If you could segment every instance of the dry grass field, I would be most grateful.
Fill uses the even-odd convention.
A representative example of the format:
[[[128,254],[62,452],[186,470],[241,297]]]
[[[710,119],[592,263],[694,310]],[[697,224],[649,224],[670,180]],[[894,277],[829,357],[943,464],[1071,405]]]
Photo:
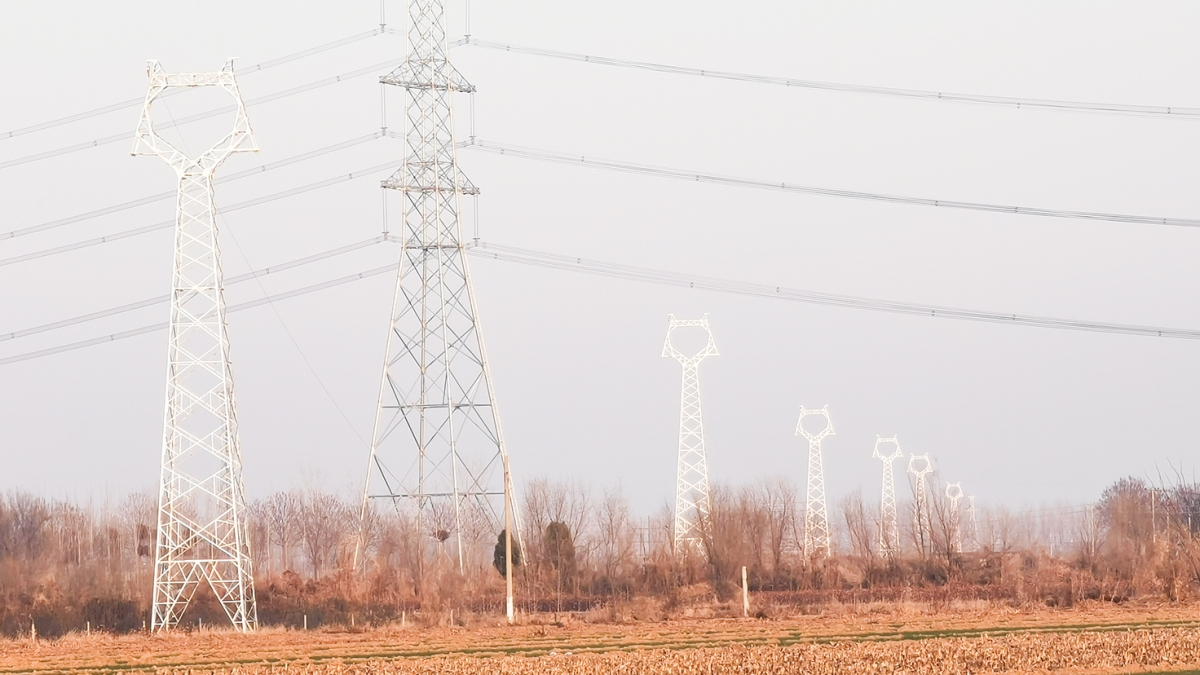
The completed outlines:
[[[279,673],[509,674],[514,675],[596,673],[694,674],[841,673],[1125,673],[1200,670],[1200,608],[1187,606],[1093,607],[1065,611],[1016,609],[967,605],[948,613],[903,606],[774,620],[692,620],[625,624],[539,623],[532,619],[511,628],[491,619],[467,626],[379,627],[348,631],[295,631],[271,629],[244,636],[224,630],[182,631],[169,635],[69,635],[53,641],[13,640],[0,642],[0,673],[76,673],[91,672],[220,673],[252,675]]]

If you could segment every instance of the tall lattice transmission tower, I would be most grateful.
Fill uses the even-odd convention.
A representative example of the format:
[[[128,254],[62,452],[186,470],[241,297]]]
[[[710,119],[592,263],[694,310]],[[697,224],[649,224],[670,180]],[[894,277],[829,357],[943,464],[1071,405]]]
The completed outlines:
[[[136,132],[132,155],[159,155],[177,172],[178,188],[168,350],[168,368],[151,629],[169,629],[176,625],[201,583],[208,583],[233,625],[240,631],[252,630],[258,622],[244,509],[244,493],[214,196],[214,171],[233,153],[258,151],[248,119],[230,59],[218,73],[166,74],[156,60],[148,63],[150,84]],[[156,134],[151,115],[152,104],[167,90],[182,87],[220,87],[235,100],[236,113],[233,130],[197,158],[191,158]]]
[[[668,319],[668,326],[662,356],[675,358],[682,365],[682,385],[673,544],[676,551],[694,550],[703,543],[703,529],[711,511],[710,490],[705,448],[698,368],[701,361],[708,357],[719,355],[712,334],[707,315],[697,320],[680,320],[671,315]],[[672,333],[679,328],[701,328],[707,333],[707,342],[697,353],[689,356],[677,350],[672,343]]]
[[[887,438],[877,437],[873,452],[873,457],[882,460],[883,464],[879,550],[881,557],[894,558],[900,552],[900,533],[895,494],[893,462],[903,456],[898,437]],[[893,446],[892,452],[885,454],[881,452],[881,447]]]
[[[403,205],[400,265],[388,333],[363,500],[363,515],[372,499],[414,514],[419,532],[456,560],[460,572],[470,551],[481,553],[492,542],[509,512],[511,489],[506,451],[463,243],[460,213],[460,197],[478,192],[457,165],[452,100],[454,93],[475,90],[450,64],[442,0],[412,0],[408,1],[406,61],[379,81],[404,91],[403,164],[381,187],[400,193]]]
[[[928,555],[932,532],[925,477],[933,470],[933,465],[928,455],[915,455],[911,455],[907,471],[914,476],[913,488],[914,494],[914,522],[916,529],[918,547],[922,555]]]
[[[977,515],[975,503],[975,495],[968,496],[968,514],[971,526],[971,534],[968,545],[968,550],[975,551],[979,549],[979,537]]]
[[[964,495],[961,486],[961,482],[955,483],[947,483],[945,492],[946,496],[950,501],[950,509],[952,532],[952,540],[951,544],[957,553],[963,552],[963,543],[961,529],[961,521],[959,507],[959,502]]]
[[[807,409],[801,406],[795,434],[803,436],[809,441],[807,492],[803,549],[805,556],[809,557],[830,555],[832,551],[831,544],[831,535],[827,510],[823,468],[822,441],[826,436],[834,435],[834,430],[826,405],[820,409]],[[825,423],[820,429],[811,431],[804,427],[805,417],[821,417]]]

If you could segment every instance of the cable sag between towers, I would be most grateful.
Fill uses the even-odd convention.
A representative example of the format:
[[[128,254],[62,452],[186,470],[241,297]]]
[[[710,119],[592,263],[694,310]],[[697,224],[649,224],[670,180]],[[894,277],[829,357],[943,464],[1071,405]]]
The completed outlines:
[[[1200,219],[1053,209],[882,194],[728,176],[583,156],[498,143],[477,139],[460,144],[461,148],[540,161],[575,165],[620,172],[734,187],[762,189],[792,193],[901,204],[1034,216],[1153,225],[1163,225],[1183,227],[1200,227]]]
[[[514,45],[472,38],[462,41],[465,45],[520,54],[648,71],[801,88],[917,99],[1078,112],[1200,119],[1200,108],[1190,107],[1156,106],[983,95],[841,83],[695,68]]]

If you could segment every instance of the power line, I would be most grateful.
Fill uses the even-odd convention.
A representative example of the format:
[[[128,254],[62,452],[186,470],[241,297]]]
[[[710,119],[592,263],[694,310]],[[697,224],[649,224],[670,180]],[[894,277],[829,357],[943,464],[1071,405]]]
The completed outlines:
[[[1200,340],[1200,330],[1122,324],[1000,313],[978,310],[912,303],[826,293],[677,273],[567,256],[533,250],[509,247],[482,242],[469,251],[471,255],[483,258],[553,269],[580,272],[602,276],[743,295],[897,314],[1035,327],[1141,336]]]
[[[702,173],[677,169],[609,160],[524,147],[507,145],[477,139],[459,146],[464,148],[540,161],[577,165],[634,174],[737,187],[762,189],[794,193],[834,197],[899,204],[927,206],[998,213],[1086,220],[1188,227],[1200,227],[1200,219],[1192,219],[1082,211],[1062,210],[891,195],[836,189]]]
[[[144,103],[144,97],[138,97],[92,110],[45,122],[17,129],[0,135],[1,140],[56,127],[124,109],[136,107]],[[239,70],[239,76],[254,73],[353,43],[383,33],[385,29],[381,27],[369,31],[271,60]],[[168,96],[181,92],[177,91],[165,92],[160,96]]]
[[[1154,106],[981,95],[839,83],[760,75],[727,71],[690,68],[649,62],[629,60],[505,44],[481,40],[471,37],[463,43],[488,49],[581,62],[666,73],[813,89],[876,95],[1024,108],[1032,108],[1108,114],[1143,115],[1159,117],[1200,118],[1200,108]]]
[[[393,59],[350,72],[301,85],[285,90],[245,101],[244,105],[248,107],[288,97],[393,67],[404,61],[403,59]],[[127,132],[106,137],[11,160],[0,162],[0,169],[8,168],[109,144],[123,140],[128,141],[132,137]],[[211,110],[180,118],[169,123],[155,126],[161,130],[229,113],[235,110],[235,106],[226,106],[221,108]]]
[[[0,234],[0,241],[67,225],[176,197],[176,191],[172,190],[154,195],[36,225]],[[214,181],[219,184],[259,174],[321,156],[379,138],[385,134],[381,130],[373,133],[288,158],[224,176]]]
[[[0,259],[0,267],[64,253],[173,227],[175,220],[169,220],[100,237],[2,259]],[[401,164],[403,160],[396,160],[358,171],[238,203],[221,208],[222,213],[251,207],[337,184],[396,167]]]
[[[323,290],[396,270],[399,266],[397,262],[388,265],[289,291],[230,306],[225,310],[229,313],[241,311],[266,304]],[[168,324],[162,322],[104,336],[0,359],[0,366],[6,365],[110,342],[166,329]]]
[[[67,319],[49,323],[0,335],[1,342],[72,326],[164,303],[170,300],[170,295],[163,295]],[[316,254],[231,277],[224,282],[226,286],[232,285],[324,260],[384,242],[389,240],[386,236],[379,236]]]

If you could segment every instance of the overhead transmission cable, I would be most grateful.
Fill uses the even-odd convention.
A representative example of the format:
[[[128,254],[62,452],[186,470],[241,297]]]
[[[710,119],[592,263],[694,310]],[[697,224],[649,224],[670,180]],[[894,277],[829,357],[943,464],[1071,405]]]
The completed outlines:
[[[177,192],[173,190],[111,206],[0,234],[0,241],[80,222],[102,216],[176,197]],[[272,162],[217,178],[214,182],[219,184],[252,176],[328,154],[382,137],[384,132],[379,131],[278,161]]]
[[[319,291],[393,271],[399,268],[398,262],[285,292],[229,306],[225,312],[230,313],[237,312],[267,304]],[[108,335],[0,359],[0,366],[105,343],[167,329],[168,323],[162,322]]]
[[[7,341],[96,320],[168,302],[171,295],[162,295],[64,320],[49,323],[0,335],[0,342]],[[255,279],[342,255],[388,241],[386,236],[381,235],[376,237],[301,258],[230,277],[223,282],[228,286]]]
[[[901,302],[855,296],[834,294],[701,276],[695,276],[660,270],[606,262],[481,242],[476,246],[470,247],[469,254],[475,257],[553,269],[579,272],[601,276],[742,295],[888,313],[1024,326],[1139,336],[1200,340],[1200,330],[1111,323],[1002,313],[934,305]]]
[[[245,68],[238,68],[238,76],[244,76],[360,41],[384,33],[385,29],[380,27],[369,31],[350,36],[346,38],[267,61]],[[0,134],[0,140],[6,139],[60,126],[120,110],[144,105],[144,96],[61,118],[17,129]],[[180,93],[184,90],[173,90],[161,93],[160,98]]]
[[[468,253],[474,257],[601,276],[735,294],[889,313],[1068,330],[1140,336],[1200,340],[1200,330],[1095,322],[1000,313],[832,294],[677,273],[480,242],[468,246]],[[398,262],[232,306],[226,311],[235,312],[330,288],[398,269]],[[8,357],[0,359],[1,366],[136,336],[167,328],[164,322],[108,335]],[[95,313],[58,322],[52,327],[59,328],[94,320]],[[103,312],[119,313],[120,307]],[[386,237],[390,241],[399,241],[394,237]]]
[[[761,75],[737,72],[692,68],[649,62],[567,52],[492,42],[471,37],[463,40],[463,44],[500,51],[611,66],[674,74],[803,88],[928,100],[935,100],[1023,108],[1031,108],[1107,114],[1140,115],[1195,119],[1200,118],[1200,108],[1122,104],[968,94],[937,91],[873,86]]]
[[[363,68],[252,99],[247,99],[244,104],[247,107],[281,99],[365,75],[378,72],[402,63],[405,59],[393,59]],[[98,139],[1,162],[0,169],[8,168],[29,163],[130,139],[129,133],[122,133]],[[156,125],[160,130],[229,113],[235,110],[236,106],[227,106],[179,118],[169,123]]]
[[[540,161],[575,165],[621,172],[735,187],[752,188],[804,194],[893,203],[1011,214],[1087,220],[1186,227],[1200,227],[1200,219],[1194,219],[1084,211],[1063,210],[881,194],[728,176],[583,156],[477,140],[459,145],[464,148]]]
[[[176,221],[169,220],[100,237],[6,258],[0,259],[0,267],[64,253],[173,227]],[[399,166],[404,160],[394,160],[379,165],[294,188],[222,207],[221,212],[228,212],[259,205],[348,181]]]

